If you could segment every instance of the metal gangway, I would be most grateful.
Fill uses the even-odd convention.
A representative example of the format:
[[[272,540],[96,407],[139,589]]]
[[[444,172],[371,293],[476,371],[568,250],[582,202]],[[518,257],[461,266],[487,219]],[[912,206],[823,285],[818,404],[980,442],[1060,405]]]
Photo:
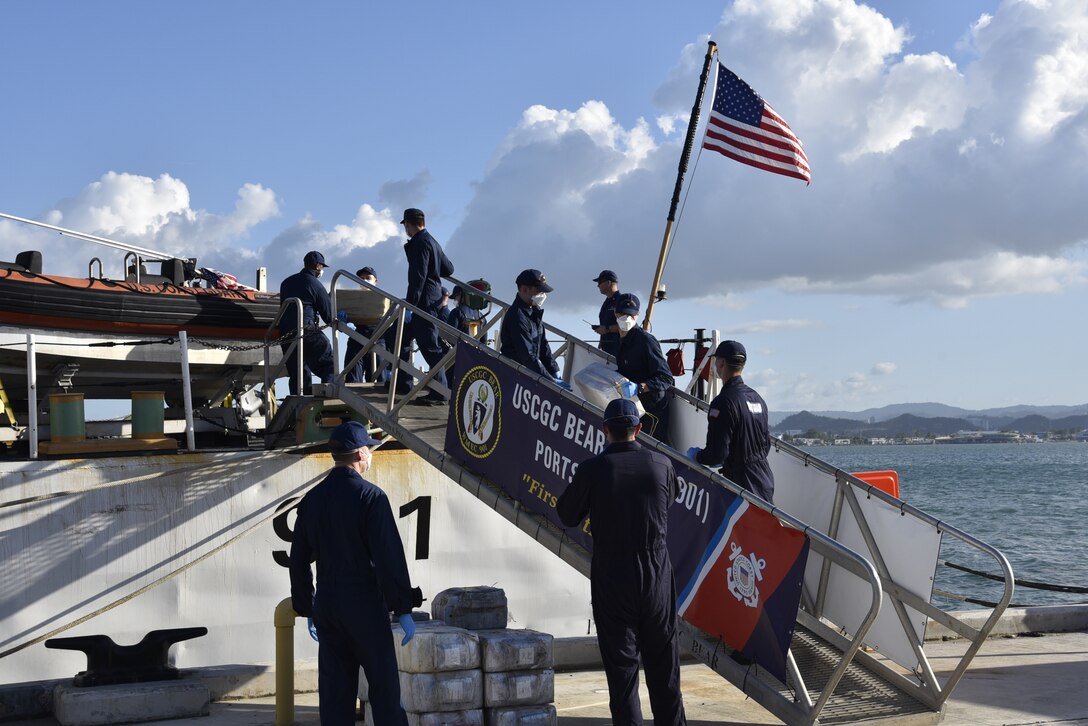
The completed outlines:
[[[725,643],[678,618],[682,647],[787,724],[839,724],[865,722],[924,724],[940,722],[946,701],[1013,596],[1014,577],[1007,559],[996,549],[857,478],[775,438],[770,458],[776,480],[775,507],[714,472],[708,472],[712,482],[808,537],[810,547],[795,629],[788,654],[786,682],[739,660]],[[569,406],[599,416],[604,412],[575,394],[505,358],[480,340],[496,334],[509,303],[477,290],[472,290],[492,304],[474,338],[463,334],[420,309],[342,269],[331,278],[333,310],[344,290],[361,288],[388,301],[388,308],[369,339],[343,322],[334,320],[333,350],[338,372],[333,383],[323,387],[325,396],[343,401],[588,578],[591,554],[562,529],[506,493],[500,483],[476,472],[445,452],[449,408],[409,405],[431,389],[452,398],[450,389],[433,380],[438,369],[451,366],[461,345],[488,357],[490,364],[516,370],[530,384],[562,398]],[[1004,595],[979,629],[929,603],[942,534],[950,536],[992,558],[1005,577]],[[705,442],[707,403],[675,387],[671,390],[672,436],[678,451],[640,433],[640,442],[684,465],[682,450]],[[405,336],[406,312],[431,320],[451,349],[426,373],[398,357]],[[964,656],[938,676],[924,650],[925,626],[930,619],[970,641]],[[546,324],[549,339],[558,340],[554,355],[563,360],[563,378],[569,382],[583,366],[611,358],[575,336]],[[345,372],[369,354],[393,366],[387,389],[373,384],[346,384]],[[342,369],[337,331],[361,343],[361,352]],[[407,394],[395,395],[401,375],[411,375],[416,381]],[[393,329],[396,344],[390,352],[380,342]]]

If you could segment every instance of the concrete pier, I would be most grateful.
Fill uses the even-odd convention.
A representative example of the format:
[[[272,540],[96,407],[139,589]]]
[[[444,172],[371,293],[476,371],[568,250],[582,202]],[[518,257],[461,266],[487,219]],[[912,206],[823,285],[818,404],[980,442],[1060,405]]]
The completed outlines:
[[[1022,635],[989,639],[984,645],[948,703],[944,723],[982,725],[1042,723],[1088,723],[1088,631],[1045,635]],[[689,722],[694,726],[717,724],[755,724],[779,722],[769,713],[699,663],[683,665],[682,682]],[[596,669],[555,674],[555,701],[561,726],[603,726],[609,722],[607,688],[603,673]],[[172,726],[245,726],[274,723],[274,697],[266,696],[213,702],[210,716],[167,721]],[[928,643],[926,650],[939,676],[945,676],[967,647],[962,639]],[[296,694],[296,721],[300,724],[318,724],[317,693]],[[57,722],[51,717],[13,722],[27,726],[53,726]],[[649,704],[643,692],[644,714],[650,719]]]

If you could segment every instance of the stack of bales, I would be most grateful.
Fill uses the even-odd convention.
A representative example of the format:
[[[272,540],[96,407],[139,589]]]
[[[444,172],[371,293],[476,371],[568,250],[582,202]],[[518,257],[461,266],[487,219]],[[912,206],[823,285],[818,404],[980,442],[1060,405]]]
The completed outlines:
[[[554,678],[551,635],[528,630],[507,630],[508,611],[505,591],[491,587],[445,589],[432,600],[432,621],[418,622],[414,639],[402,648],[403,631],[398,624],[391,627],[398,663],[402,703],[407,713],[410,726],[555,726]],[[366,702],[368,690],[365,676],[361,675],[360,698]],[[375,726],[368,701],[365,705],[366,726]]]
[[[391,629],[398,661],[401,701],[407,713],[409,726],[483,726],[483,676],[480,666],[479,638],[474,633],[439,622],[418,622],[414,638],[405,646],[400,645],[405,634],[398,624]],[[373,714],[368,700],[365,707],[365,721],[368,726],[374,726]],[[361,687],[360,698],[365,691]]]
[[[553,726],[557,723],[554,704],[554,678],[551,635],[530,630],[507,630],[508,613],[506,595],[501,589],[490,587],[453,588],[439,593],[432,602],[432,615],[435,619],[473,631],[479,640],[483,681],[484,723],[488,726]]]

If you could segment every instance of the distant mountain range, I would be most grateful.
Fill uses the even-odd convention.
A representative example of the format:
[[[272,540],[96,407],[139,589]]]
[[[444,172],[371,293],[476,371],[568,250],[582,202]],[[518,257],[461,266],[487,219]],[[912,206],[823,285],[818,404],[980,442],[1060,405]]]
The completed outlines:
[[[802,413],[829,418],[872,423],[879,423],[904,415],[926,418],[949,418],[964,419],[972,423],[970,428],[997,430],[1001,427],[988,422],[1008,422],[1024,417],[1036,415],[1051,419],[1059,419],[1069,416],[1088,414],[1088,404],[1064,406],[1060,405],[1046,406],[1019,405],[978,410],[966,409],[933,402],[895,404],[854,412],[829,410],[800,412],[794,411],[770,412],[770,425],[777,430],[779,423],[789,417]]]
[[[907,412],[878,421],[875,415],[860,419],[858,413],[850,414],[851,417],[833,416],[804,411],[790,414],[772,424],[772,432],[778,434],[790,431],[815,431],[834,435],[875,437],[925,435],[948,435],[971,430],[1012,431],[1024,433],[1045,433],[1070,430],[1077,431],[1088,429],[1088,405],[1044,407],[1021,406],[972,412],[966,411],[966,417],[942,416],[925,416]],[[998,414],[1010,410],[1020,411],[1053,410],[1063,413],[1071,410],[1080,412],[1054,417],[1032,412],[1017,416]],[[919,404],[938,408],[926,410],[964,410],[939,404]],[[902,404],[873,410],[884,411],[911,404]]]

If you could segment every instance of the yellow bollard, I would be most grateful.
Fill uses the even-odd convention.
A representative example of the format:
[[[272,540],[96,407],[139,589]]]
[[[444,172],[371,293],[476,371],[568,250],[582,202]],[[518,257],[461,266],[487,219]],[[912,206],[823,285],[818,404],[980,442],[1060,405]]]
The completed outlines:
[[[288,596],[276,606],[274,613],[275,637],[276,700],[275,705],[275,726],[294,726],[294,637],[293,632],[297,615],[292,606],[292,600]]]

